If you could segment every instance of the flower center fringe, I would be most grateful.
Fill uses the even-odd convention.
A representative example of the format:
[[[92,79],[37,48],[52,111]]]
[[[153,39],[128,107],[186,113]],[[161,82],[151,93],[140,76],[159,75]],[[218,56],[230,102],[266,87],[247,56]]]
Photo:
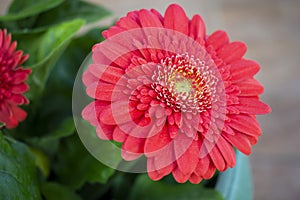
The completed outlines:
[[[218,79],[214,74],[214,70],[209,67],[204,60],[196,59],[192,56],[190,56],[187,54],[179,54],[168,57],[163,60],[157,66],[152,77],[153,82],[150,86],[157,92],[157,99],[165,103],[175,111],[180,112],[178,111],[197,113],[205,111],[211,108],[212,104],[216,101],[216,87]]]

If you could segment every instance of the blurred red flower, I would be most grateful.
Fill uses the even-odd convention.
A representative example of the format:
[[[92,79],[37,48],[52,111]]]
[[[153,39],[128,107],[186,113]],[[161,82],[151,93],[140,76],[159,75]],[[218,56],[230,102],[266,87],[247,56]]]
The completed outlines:
[[[23,52],[19,50],[16,52],[17,42],[15,41],[11,42],[11,34],[7,34],[7,30],[0,30],[0,121],[2,125],[9,129],[16,127],[20,121],[23,121],[26,117],[26,112],[19,107],[19,105],[28,104],[29,102],[23,94],[25,92],[29,89],[29,86],[24,82],[27,78],[31,71],[30,69],[24,69],[21,65],[28,59],[28,55],[23,55]]]
[[[234,167],[236,162],[234,147],[248,156],[251,152],[251,146],[255,144],[262,131],[256,119],[256,114],[265,114],[270,112],[270,108],[259,100],[259,95],[263,93],[263,86],[253,78],[260,68],[258,63],[243,58],[246,51],[246,45],[242,42],[230,42],[227,34],[223,31],[217,31],[207,36],[204,22],[200,16],[196,14],[190,21],[181,6],[173,4],[169,6],[163,16],[154,9],[134,11],[129,13],[103,34],[107,40],[93,47],[93,62],[83,76],[83,81],[87,88],[87,94],[95,99],[82,112],[82,117],[96,127],[98,136],[103,139],[122,142],[122,155],[125,160],[133,160],[144,154],[147,158],[147,169],[149,177],[154,180],[158,180],[167,175],[172,173],[176,181],[182,183],[188,180],[192,183],[198,183],[203,179],[208,179],[212,177],[216,170],[223,171],[230,167]]]

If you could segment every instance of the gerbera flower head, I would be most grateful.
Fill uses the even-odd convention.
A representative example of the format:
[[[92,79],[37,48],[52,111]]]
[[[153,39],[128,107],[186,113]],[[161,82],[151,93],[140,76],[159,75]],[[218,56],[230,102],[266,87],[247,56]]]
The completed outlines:
[[[7,34],[7,30],[0,30],[0,120],[1,126],[4,126],[9,129],[16,127],[20,121],[23,121],[26,117],[27,113],[18,106],[29,103],[28,99],[22,94],[29,89],[28,85],[24,82],[27,78],[31,71],[30,69],[24,69],[21,65],[28,59],[28,55],[23,55],[23,52],[20,50],[16,51],[17,43],[16,41],[11,42],[11,34]]]
[[[251,152],[251,146],[256,143],[261,132],[260,127],[256,119],[256,115],[270,113],[270,108],[259,99],[259,95],[263,93],[263,86],[252,77],[259,71],[260,65],[254,61],[243,58],[246,51],[246,45],[242,42],[230,42],[226,32],[219,30],[208,36],[203,19],[197,14],[189,20],[184,11],[179,5],[174,4],[169,6],[163,16],[155,10],[142,10],[130,12],[109,29],[102,33],[107,41],[94,45],[92,55],[93,61],[83,75],[83,81],[86,86],[86,93],[94,99],[82,112],[82,117],[96,127],[97,133],[101,139],[122,142],[122,157],[126,160],[134,160],[143,154],[147,159],[147,169],[149,177],[154,180],[158,180],[167,175],[172,173],[176,181],[182,183],[188,180],[192,183],[198,183],[203,179],[208,179],[212,177],[216,170],[223,171],[230,167],[234,167],[236,161],[234,147],[248,156]]]

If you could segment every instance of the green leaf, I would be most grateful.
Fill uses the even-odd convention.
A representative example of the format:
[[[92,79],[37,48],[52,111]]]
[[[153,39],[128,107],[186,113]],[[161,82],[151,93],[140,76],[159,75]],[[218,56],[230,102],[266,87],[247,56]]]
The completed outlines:
[[[46,155],[52,156],[56,153],[59,146],[59,140],[65,137],[69,136],[73,134],[75,130],[75,127],[74,122],[72,117],[70,117],[65,119],[55,131],[53,131],[42,137],[38,137],[28,138],[26,141],[33,146],[38,148],[42,150],[44,152],[48,154]]]
[[[62,3],[63,3],[64,0],[20,0],[14,0],[11,4],[7,15],[1,16],[0,17],[0,21],[9,21],[16,20],[36,15],[44,11],[48,10],[57,6]]]
[[[80,199],[82,198],[69,188],[63,185],[56,183],[52,182],[48,182],[42,185],[42,192],[46,200],[82,200]]]
[[[47,84],[47,88],[54,90],[60,94],[66,96],[66,93],[71,99],[72,95],[72,91],[75,78],[80,67],[82,63],[86,57],[91,51],[94,44],[98,43],[104,39],[101,34],[104,29],[100,28],[96,28],[81,36],[74,38],[70,43],[56,64],[50,76]],[[46,94],[48,98],[52,97],[51,92]]]
[[[252,179],[249,160],[247,156],[243,155],[241,152],[237,151],[236,154],[236,158],[237,162],[235,168],[226,170],[226,171],[219,174],[218,183],[217,181],[216,189],[222,193],[226,200],[241,200],[239,199],[248,200],[252,200],[253,198],[253,192]]]
[[[78,69],[88,53],[90,52],[93,45],[101,40],[102,40],[101,33],[101,29],[95,29],[79,37],[73,39],[60,57],[51,71],[45,87],[47,90],[42,95],[40,102],[43,102],[34,107],[32,105],[28,111],[29,115],[25,122],[20,124],[14,136],[23,139],[23,140],[30,135],[30,141],[25,140],[35,146],[38,144],[38,147],[45,151],[50,156],[56,152],[58,141],[57,139],[48,136],[52,135],[57,130],[61,129],[61,123],[65,121],[67,118],[72,117],[72,93],[74,81],[77,74]],[[74,128],[73,120],[71,118],[72,127]],[[17,134],[25,132],[27,134]],[[46,137],[45,140],[41,138]],[[52,148],[49,148],[49,144]]]
[[[149,179],[147,175],[140,175],[136,181],[131,192],[129,199],[132,200],[141,200],[139,199],[148,200],[172,200],[176,199],[185,200],[223,200],[222,195],[218,191],[211,189],[204,188],[200,185],[195,185],[187,183],[185,184],[168,184],[161,182],[155,182]]]
[[[30,114],[25,123],[20,124],[19,129],[23,129],[18,132],[28,132],[30,129],[30,135],[40,137],[46,135],[52,134],[56,129],[60,129],[61,123],[67,118],[72,116],[72,93],[74,81],[78,70],[85,57],[89,54],[94,44],[102,40],[101,33],[101,29],[95,29],[82,36],[73,39],[58,60],[52,70],[45,86],[48,89],[42,95],[41,100],[42,104],[38,105],[37,110],[40,112],[35,112],[35,110],[29,111]],[[45,142],[51,140],[46,136]],[[40,138],[39,137],[37,143],[44,143],[41,141],[39,142]],[[24,135],[20,135],[21,139]]]
[[[80,19],[85,20],[87,24],[88,23],[98,21],[111,14],[110,13],[107,9],[106,9],[96,4],[92,4],[87,2],[75,0],[66,0],[62,5],[43,13],[39,15],[35,22],[35,28],[40,27],[45,27],[60,23],[64,21],[66,21],[76,19]]]
[[[74,189],[80,188],[83,184],[87,182],[92,183],[106,183],[110,176],[114,174],[114,169],[109,168],[101,163],[92,156],[90,154],[83,145],[77,135],[64,139],[61,143],[56,163],[54,165],[54,169],[59,178],[60,181],[65,184]]]
[[[127,191],[131,191],[133,187],[135,181],[139,174],[122,172],[123,171],[117,171],[114,176],[111,180],[111,185],[110,189],[111,191],[112,199],[119,200],[128,200],[128,198],[130,194],[131,193]]]
[[[64,51],[71,39],[85,22],[81,20],[74,20],[74,21],[63,23],[56,26],[52,27],[46,31],[41,33],[35,33],[15,34],[14,37],[19,43],[18,48],[23,50],[30,55],[29,59],[26,63],[27,66],[32,69],[32,74],[28,77],[28,82],[30,86],[30,90],[26,94],[31,100],[39,97],[41,93],[44,89],[47,79],[54,65],[63,51]]]
[[[76,119],[81,115],[78,115],[77,111],[74,112],[75,121],[77,122],[76,127],[82,141],[86,147],[87,147],[91,154],[106,165],[111,167],[115,169],[117,168],[126,171],[133,167],[135,163],[144,157],[141,157],[141,158],[131,162],[127,162],[122,159],[121,154],[121,148],[116,145],[111,141],[99,139],[96,132],[96,128],[89,123],[88,121],[84,120],[80,117],[80,119]]]
[[[43,152],[36,148],[32,147],[30,149],[35,158],[35,164],[41,171],[45,177],[49,177],[48,176],[50,172],[49,158],[48,160],[48,158]]]
[[[73,39],[58,60],[52,70],[46,84],[47,91],[43,93],[41,100],[42,103],[39,108],[39,113],[36,113],[35,120],[31,121],[36,125],[33,130],[31,126],[31,131],[35,130],[40,133],[38,135],[44,134],[48,134],[49,130],[51,132],[58,128],[59,124],[67,118],[72,116],[72,94],[74,82],[76,76],[81,64],[85,58],[90,52],[94,44],[98,42],[102,39],[101,34],[101,29],[96,29],[81,36]],[[43,105],[47,105],[46,107]]]
[[[12,139],[6,138],[0,133],[0,195],[0,199],[23,199],[34,200],[41,199],[37,181],[36,172],[33,155],[29,149],[25,144],[19,142]]]

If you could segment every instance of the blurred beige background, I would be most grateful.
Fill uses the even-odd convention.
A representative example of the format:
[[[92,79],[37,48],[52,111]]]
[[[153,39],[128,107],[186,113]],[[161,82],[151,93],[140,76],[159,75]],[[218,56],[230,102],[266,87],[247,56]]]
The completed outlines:
[[[189,16],[198,13],[202,15],[207,24],[208,34],[217,29],[223,29],[227,31],[233,40],[244,40],[248,45],[247,58],[254,59],[258,61],[261,65],[261,70],[257,77],[265,86],[265,92],[261,99],[271,105],[273,111],[269,116],[258,117],[264,131],[258,143],[254,148],[254,152],[251,157],[254,178],[255,200],[280,200],[284,199],[293,200],[300,200],[300,79],[300,0],[294,0],[185,0],[159,0],[89,0],[98,3],[114,12],[114,16],[110,20],[115,19],[126,14],[129,11],[142,8],[156,8],[162,13],[170,3],[178,3],[184,7]],[[0,13],[3,14],[8,4],[12,0],[0,0]],[[104,23],[109,23],[109,19]]]

